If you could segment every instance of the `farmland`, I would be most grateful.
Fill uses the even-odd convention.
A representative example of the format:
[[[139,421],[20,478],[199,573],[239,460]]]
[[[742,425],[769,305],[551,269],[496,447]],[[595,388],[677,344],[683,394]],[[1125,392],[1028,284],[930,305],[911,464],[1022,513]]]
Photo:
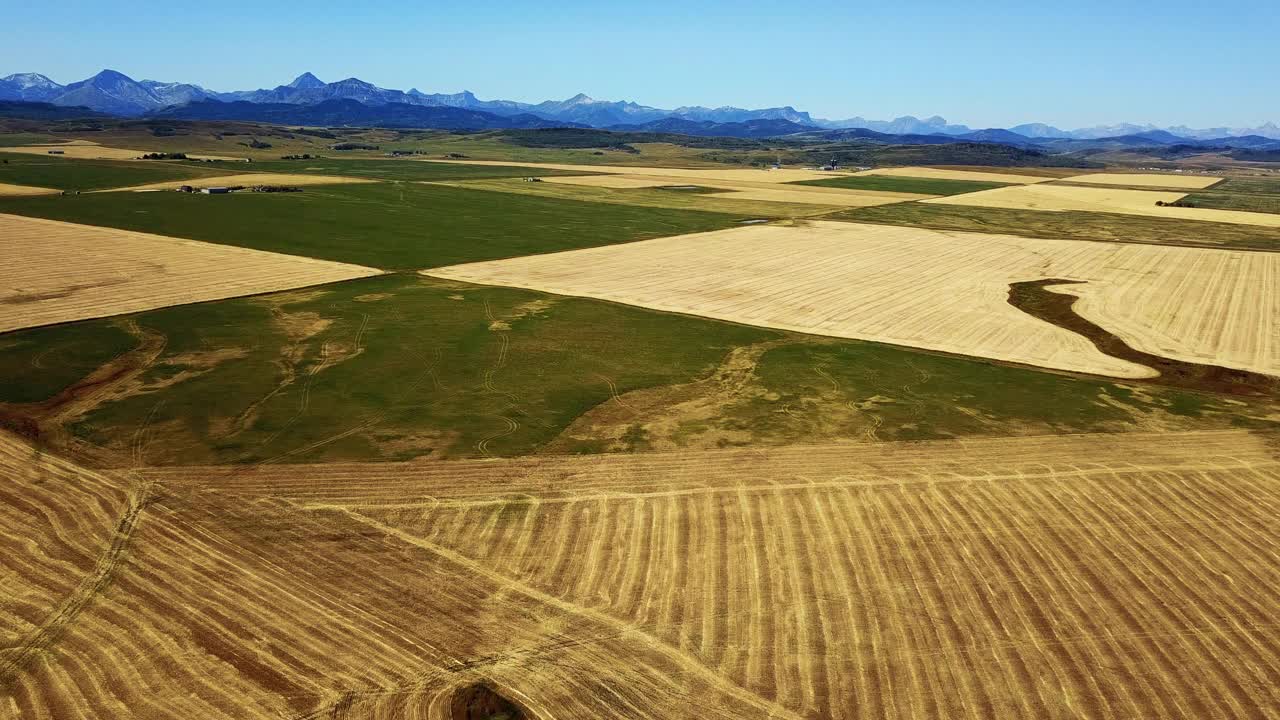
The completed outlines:
[[[479,462],[146,470],[133,474],[93,472],[5,440],[6,473],[25,502],[0,514],[7,538],[38,520],[40,553],[5,567],[20,621],[6,630],[22,650],[4,666],[14,714],[37,717],[49,706],[150,714],[255,717],[343,714],[365,717],[449,717],[431,709],[473,683],[487,683],[538,716],[684,718],[690,692],[700,699],[699,717],[1066,717],[1084,707],[1091,717],[1264,717],[1275,702],[1276,636],[1266,600],[1251,589],[1276,583],[1275,567],[1248,559],[1273,542],[1278,462],[1262,440],[1239,431],[1182,435],[1118,435],[871,446],[829,446],[755,453],[749,450]],[[83,583],[53,569],[85,567]],[[183,663],[165,661],[185,647]]]
[[[58,190],[94,190],[196,178],[209,174],[202,165],[190,164],[152,163],[83,160],[77,161],[47,157],[35,157],[0,154],[0,160],[8,160],[0,164],[0,183],[51,188]]]
[[[1274,214],[1280,184],[1255,169],[1175,173],[1139,168],[924,166],[930,146],[853,147],[850,154],[898,158],[904,167],[816,170],[796,158],[833,156],[794,142],[615,133],[583,128],[467,133],[142,120],[0,136],[0,146],[78,139],[76,158],[0,152],[0,257],[11,280],[0,298],[0,718],[568,720],[839,720],[929,718],[1187,718],[1275,720],[1280,701],[1280,643],[1274,598],[1280,587],[1280,226],[1236,221]],[[296,185],[302,192],[204,195],[159,191],[181,185]],[[255,159],[252,163],[108,159],[141,149]],[[958,164],[984,152],[972,143],[942,153]],[[106,191],[42,197],[28,189]]]
[[[9,268],[10,289],[0,297],[0,331],[175,305],[366,277],[379,271],[368,268],[123,231],[0,214],[0,229],[6,241],[0,248],[0,262]],[[110,253],[101,252],[104,246],[110,246]]]
[[[0,200],[0,212],[5,212],[185,238],[388,269],[415,269],[461,262],[559,250],[730,226],[742,218],[707,212],[653,209],[529,197],[423,184],[369,183],[308,188],[307,192],[290,194],[244,194],[212,198],[174,193],[107,193],[71,198],[39,198]]]
[[[1187,193],[1178,192],[1045,184],[1005,187],[973,193],[932,199],[923,202],[937,204],[953,204],[1012,209],[1024,209],[1053,212],[1074,211],[1143,215],[1157,217],[1271,227],[1280,227],[1280,217],[1271,214],[1189,207],[1170,207],[1169,205],[1183,199]]]
[[[1280,350],[1271,331],[1280,321],[1274,283],[1280,256],[1178,248],[1020,239],[1012,236],[962,235],[838,223],[811,222],[790,227],[760,226],[597,249],[430,270],[431,275],[457,280],[528,287],[559,294],[580,295],[782,329],[871,340],[1116,377],[1145,377],[1153,371],[1101,354],[1084,338],[1021,314],[1006,301],[1009,284],[1018,279],[1066,277],[1089,281],[1073,291],[1083,297],[1076,310],[1140,348],[1187,360],[1280,374]],[[1197,288],[1193,314],[1182,307],[1187,276],[1210,278]],[[906,259],[922,254],[933,259],[928,267],[912,266]],[[777,250],[801,251],[806,263]]]

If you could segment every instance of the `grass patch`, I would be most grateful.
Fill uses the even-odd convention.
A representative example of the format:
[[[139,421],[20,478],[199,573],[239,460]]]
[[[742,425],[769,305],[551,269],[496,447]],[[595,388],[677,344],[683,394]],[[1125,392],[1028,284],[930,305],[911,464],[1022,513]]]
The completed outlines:
[[[96,190],[186,179],[210,175],[205,166],[168,162],[147,163],[132,161],[83,160],[0,153],[0,183],[6,183],[64,190]]]
[[[550,447],[563,452],[630,451],[682,446],[911,439],[1130,429],[1147,413],[1160,412],[1190,427],[1259,426],[1268,409],[1147,385],[1140,394],[1119,383],[1032,370],[869,343],[819,338],[512,288],[478,286],[398,274],[291,292],[163,309],[130,316],[142,328],[165,335],[164,349],[140,379],[68,427],[76,437],[127,453],[143,425],[154,439],[143,454],[153,463],[313,462],[527,454]],[[45,385],[37,395],[51,395],[124,347],[108,319],[0,336],[0,366],[21,379],[43,377],[28,365],[47,347],[76,340],[76,350],[44,354]],[[738,349],[758,348],[758,360],[721,385],[716,370]],[[613,400],[636,390],[659,394],[656,399]],[[614,416],[584,427],[575,421],[603,412]]]
[[[825,219],[919,227],[934,229],[1008,234],[1034,237],[1132,242],[1270,250],[1280,249],[1280,228],[1088,212],[1057,212],[943,205],[913,202],[847,210],[829,215]]]
[[[593,173],[530,167],[469,165],[402,159],[398,160],[324,159],[256,161],[247,168],[252,171],[347,176],[398,181],[423,181],[521,177],[532,176],[584,175]],[[208,165],[232,173],[245,172],[245,166],[239,163],[215,162]]]
[[[0,386],[0,403],[33,403],[47,400],[107,362],[137,346],[137,340],[110,320],[86,323],[48,326],[0,335],[0,375],[6,379]]]
[[[75,430],[80,437],[118,447],[149,417],[159,436],[154,452],[166,462],[250,462],[284,455],[291,460],[308,461],[342,457],[397,458],[428,453],[446,456],[526,453],[548,441],[577,416],[611,397],[607,379],[621,392],[654,385],[686,382],[711,369],[732,347],[777,336],[770,331],[665,314],[594,301],[555,299],[529,291],[469,286],[399,274],[266,298],[235,300],[161,310],[135,316],[140,326],[163,333],[169,342],[144,380],[158,384],[186,371],[185,381],[109,404],[88,416]],[[206,359],[226,349],[239,349],[239,357],[210,365]],[[306,337],[288,330],[309,323],[319,331]]]
[[[142,231],[396,270],[416,269],[587,247],[729,227],[740,217],[706,212],[583,202],[424,184],[367,184],[308,188],[306,192],[285,194],[248,193],[219,196],[190,195],[179,193],[116,193],[63,197],[7,198],[0,201],[0,211],[81,223]]]
[[[866,175],[836,177],[817,180],[799,181],[791,184],[841,188],[859,190],[884,191],[945,196],[981,191],[1008,186],[1006,183],[943,179]]]

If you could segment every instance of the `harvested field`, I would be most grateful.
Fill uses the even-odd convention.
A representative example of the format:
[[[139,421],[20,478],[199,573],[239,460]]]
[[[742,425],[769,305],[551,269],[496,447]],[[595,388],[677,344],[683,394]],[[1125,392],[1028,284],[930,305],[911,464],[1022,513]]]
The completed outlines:
[[[724,191],[707,194],[713,197],[725,199],[849,207],[863,207],[928,198],[930,195],[803,185],[784,185],[774,182],[740,179],[698,178],[700,186]],[[544,178],[544,182],[584,186],[615,188],[648,188],[674,186],[691,181],[687,176],[670,175],[611,174],[610,175],[578,176]]]
[[[1082,280],[1066,292],[1082,296],[1076,311],[1141,350],[1179,359],[1280,375],[1280,255],[1130,244],[1089,243],[815,221],[795,226],[756,226],[578,251],[434,269],[425,274],[470,282],[525,287],[560,294],[585,296],[775,328],[883,342],[1074,371],[1133,378],[1155,375],[1151,369],[1104,355],[1082,336],[1032,318],[1006,302],[1010,283],[1051,278]]]
[[[683,168],[568,164],[552,163],[516,163],[504,161],[434,160],[430,162],[485,166],[509,166],[516,165],[534,170],[543,169],[592,173],[676,177],[684,181],[701,180],[717,180],[780,183],[829,178],[836,173],[813,170],[797,169]]]
[[[380,272],[370,268],[127,231],[0,214],[0,235],[7,241],[0,245],[0,264],[8,268],[8,283],[0,302],[0,331],[152,309],[172,305],[254,294],[374,275]]]
[[[956,180],[964,180],[982,182],[994,182],[1010,184],[1028,184],[1044,182],[1055,178],[1048,176],[1041,176],[1016,173],[1009,173],[969,170],[960,170],[930,167],[898,167],[894,168],[881,168],[855,173],[856,176],[877,175]],[[826,178],[831,174],[825,174]]]
[[[1143,186],[1170,188],[1203,189],[1222,181],[1223,177],[1166,173],[1094,173],[1061,178],[1066,182],[1106,185]]]
[[[60,190],[47,188],[0,183],[0,197],[13,196],[24,196],[54,194],[61,192]]]
[[[450,720],[437,709],[450,690],[483,681],[540,718],[686,718],[694,696],[698,717],[731,718],[1267,718],[1280,701],[1280,641],[1271,600],[1280,589],[1280,569],[1268,559],[1279,542],[1280,464],[1272,437],[1229,431],[1212,433],[1098,435],[464,462],[142,470],[159,500],[140,516],[111,588],[86,607],[42,661],[12,679],[17,714],[37,716],[49,707],[147,707],[153,717],[411,717]]]
[[[198,188],[270,185],[300,186],[371,183],[379,180],[348,176],[332,176],[301,174],[267,173],[244,173],[240,174],[205,177],[186,180],[162,182],[114,189],[120,191],[130,191],[139,192],[161,190],[173,190],[185,185]]]
[[[132,160],[153,151],[116,148],[81,142],[64,144],[35,145],[23,146],[0,146],[0,152],[7,153],[18,153],[76,159]],[[50,150],[62,151],[58,154],[50,155]]]
[[[1013,186],[922,201],[927,203],[1047,211],[1078,211],[1129,214],[1157,217],[1274,227],[1280,227],[1280,215],[1274,214],[1199,208],[1157,206],[1156,202],[1172,203],[1184,197],[1183,193],[1175,192],[1044,184],[1031,186]]]

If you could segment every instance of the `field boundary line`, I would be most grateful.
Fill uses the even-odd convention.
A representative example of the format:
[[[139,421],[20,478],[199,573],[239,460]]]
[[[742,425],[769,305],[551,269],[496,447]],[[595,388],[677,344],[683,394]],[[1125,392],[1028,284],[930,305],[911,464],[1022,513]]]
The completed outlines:
[[[781,492],[862,487],[898,487],[985,482],[994,483],[1024,481],[1052,482],[1106,475],[1189,471],[1202,472],[1280,468],[1280,459],[1260,462],[1239,461],[1235,463],[1172,465],[1130,465],[1122,467],[1103,467],[1039,473],[1016,472],[996,475],[949,475],[900,480],[858,478],[842,476],[826,481],[779,483],[764,479],[757,484],[740,484],[647,492],[600,492],[558,497],[547,497],[526,489],[512,489],[504,495],[452,500],[430,496],[419,502],[397,503],[302,503],[301,507],[310,510],[340,510],[365,509],[388,510],[423,508],[475,507],[510,503],[513,495],[534,496],[542,504],[634,500],[740,492]]]

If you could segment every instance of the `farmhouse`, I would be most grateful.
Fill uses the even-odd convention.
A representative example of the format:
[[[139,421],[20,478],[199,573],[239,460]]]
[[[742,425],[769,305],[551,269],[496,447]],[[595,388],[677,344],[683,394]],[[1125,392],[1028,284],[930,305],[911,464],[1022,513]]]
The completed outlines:
[[[199,191],[204,194],[227,194],[231,192],[230,187],[210,187],[208,188],[203,188]]]

